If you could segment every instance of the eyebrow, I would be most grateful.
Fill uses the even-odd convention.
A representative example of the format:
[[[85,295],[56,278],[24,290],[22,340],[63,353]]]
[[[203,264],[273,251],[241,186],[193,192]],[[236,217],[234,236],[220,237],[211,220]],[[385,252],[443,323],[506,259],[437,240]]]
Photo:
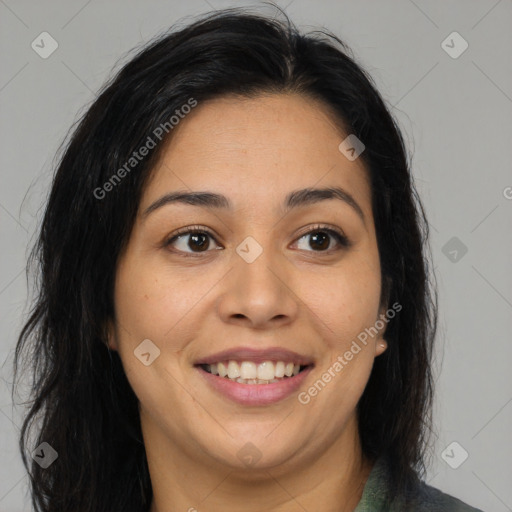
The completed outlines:
[[[339,187],[329,187],[327,188],[307,188],[293,191],[287,195],[283,203],[284,213],[296,208],[305,206],[326,200],[337,199],[349,205],[358,215],[365,224],[365,216],[360,206],[348,192]],[[143,213],[143,217],[147,217],[151,213],[165,205],[179,203],[215,209],[233,210],[233,206],[228,198],[220,194],[204,191],[195,191],[193,192],[175,192],[169,193],[163,196],[150,205]]]

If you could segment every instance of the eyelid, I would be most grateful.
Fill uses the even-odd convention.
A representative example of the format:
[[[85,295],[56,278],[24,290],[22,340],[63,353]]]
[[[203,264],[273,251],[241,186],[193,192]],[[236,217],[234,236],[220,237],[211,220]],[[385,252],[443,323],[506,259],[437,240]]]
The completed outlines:
[[[350,242],[348,238],[343,231],[339,228],[326,224],[315,224],[312,226],[308,226],[307,229],[299,234],[296,239],[297,240],[313,232],[319,231],[323,231],[332,234],[337,235],[341,239],[340,243],[344,243],[348,246]],[[323,252],[321,251],[312,251],[315,252]]]
[[[169,246],[173,242],[181,236],[196,233],[205,233],[213,239],[217,245],[219,245],[215,236],[210,229],[204,226],[198,225],[194,225],[178,229],[167,238],[166,239],[163,245],[165,247]],[[195,253],[191,252],[189,253],[181,251],[174,251],[187,256],[201,256],[202,252]],[[212,251],[203,251],[207,253]]]
[[[336,227],[324,224],[316,224],[306,228],[295,238],[294,243],[298,242],[303,237],[318,231],[323,231],[328,233],[335,238],[338,243],[339,248],[329,249],[325,251],[305,251],[308,252],[322,254],[330,254],[334,251],[338,251],[343,248],[347,248],[351,246],[351,242],[341,229]],[[173,234],[168,237],[164,243],[164,247],[171,245],[178,237],[199,232],[206,234],[211,237],[216,244],[219,245],[215,236],[207,226],[193,225],[178,229]],[[199,252],[195,253],[193,252],[175,251],[185,256],[199,257],[204,253],[213,252],[210,250]]]

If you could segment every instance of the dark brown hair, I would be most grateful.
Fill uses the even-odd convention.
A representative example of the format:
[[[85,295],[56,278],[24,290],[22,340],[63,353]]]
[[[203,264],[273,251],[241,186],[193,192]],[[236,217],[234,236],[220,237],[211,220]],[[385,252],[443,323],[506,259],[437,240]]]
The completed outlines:
[[[166,138],[102,199],[95,194],[163,122],[191,98],[199,102],[229,94],[255,98],[258,94],[295,92],[322,101],[348,130],[362,141],[366,147],[361,156],[371,181],[372,201],[382,273],[383,297],[403,307],[386,328],[387,351],[376,359],[371,375],[357,409],[363,453],[372,460],[386,454],[391,462],[393,493],[405,491],[423,470],[426,441],[431,427],[431,354],[437,319],[435,292],[430,280],[427,253],[428,225],[413,183],[401,132],[370,78],[338,37],[322,31],[302,35],[284,14],[284,21],[237,9],[215,11],[177,31],[166,32],[145,46],[107,83],[74,129],[56,170],[37,242],[29,262],[37,265],[39,277],[36,302],[18,340],[15,356],[15,385],[24,349],[32,380],[31,407],[23,423],[20,446],[24,463],[30,474],[33,504],[38,512],[76,511],[86,512],[147,511],[153,497],[140,425],[137,399],[126,378],[118,353],[107,350],[105,332],[106,319],[113,318],[113,293],[117,259],[130,235],[143,188],[161,153]],[[24,454],[45,440],[60,454],[58,460],[45,470]],[[37,429],[35,443],[27,440],[31,429]]]

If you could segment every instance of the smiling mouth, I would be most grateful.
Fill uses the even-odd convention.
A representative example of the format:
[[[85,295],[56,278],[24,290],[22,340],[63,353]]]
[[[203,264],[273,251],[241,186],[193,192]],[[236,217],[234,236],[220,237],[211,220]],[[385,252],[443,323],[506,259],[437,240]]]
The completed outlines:
[[[240,384],[254,385],[258,384],[261,385],[278,383],[292,378],[313,365],[299,365],[292,362],[276,361],[265,361],[259,364],[249,361],[239,361],[230,360],[221,362],[214,364],[198,364],[197,367],[210,374],[229,381],[236,382]]]

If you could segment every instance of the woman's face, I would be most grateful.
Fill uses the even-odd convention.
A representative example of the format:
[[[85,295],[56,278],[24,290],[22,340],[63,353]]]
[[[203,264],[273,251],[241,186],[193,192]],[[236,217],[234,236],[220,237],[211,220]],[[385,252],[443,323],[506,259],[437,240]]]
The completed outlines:
[[[368,178],[361,159],[349,160],[338,147],[348,134],[341,134],[322,105],[298,95],[269,95],[251,99],[223,98],[200,104],[173,129],[172,137],[141,198],[139,212],[126,250],[121,256],[117,270],[115,293],[115,321],[111,328],[109,347],[119,352],[128,379],[139,400],[145,442],[157,441],[160,452],[216,467],[220,465],[241,470],[252,465],[262,468],[297,467],[331,448],[357,443],[356,406],[367,382],[375,357],[386,349],[380,333],[361,342],[357,336],[373,326],[387,307],[380,308],[381,275]],[[214,202],[161,201],[166,196],[177,193],[211,193],[225,197]],[[327,199],[319,193],[308,198],[299,190],[340,189],[343,193]],[[292,364],[307,368],[294,377],[282,376]],[[347,245],[337,238],[336,232],[347,238]],[[245,375],[251,383],[235,381]],[[206,371],[228,373],[226,378]],[[200,232],[186,234],[194,226]]]

